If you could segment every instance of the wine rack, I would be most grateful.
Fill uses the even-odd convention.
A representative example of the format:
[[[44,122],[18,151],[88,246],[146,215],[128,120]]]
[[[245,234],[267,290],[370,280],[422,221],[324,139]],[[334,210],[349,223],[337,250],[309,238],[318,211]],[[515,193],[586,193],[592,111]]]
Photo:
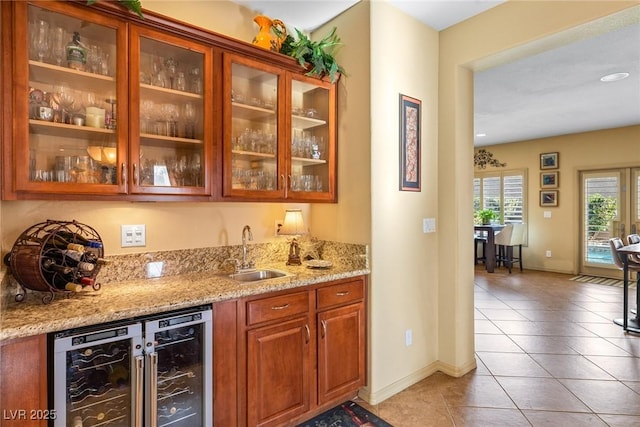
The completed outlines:
[[[26,289],[45,293],[41,301],[45,304],[52,302],[56,294],[69,295],[87,288],[99,290],[101,286],[95,279],[104,261],[103,243],[96,230],[89,226],[75,221],[60,221],[49,220],[35,225],[22,232],[5,258],[5,262],[10,268],[13,276],[21,287],[14,299],[19,302],[26,298]]]
[[[110,426],[126,427],[131,424],[129,407],[131,402],[130,373],[130,348],[125,340],[98,345],[67,352],[67,418],[72,420],[72,425],[85,427]]]

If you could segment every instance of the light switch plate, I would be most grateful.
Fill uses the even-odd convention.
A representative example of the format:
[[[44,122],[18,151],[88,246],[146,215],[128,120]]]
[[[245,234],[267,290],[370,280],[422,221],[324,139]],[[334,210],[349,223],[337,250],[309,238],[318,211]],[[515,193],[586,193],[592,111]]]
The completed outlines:
[[[142,247],[146,246],[146,228],[144,224],[140,224],[138,225],[121,225],[121,247]]]
[[[436,222],[435,218],[423,218],[423,233],[431,233],[436,231]]]

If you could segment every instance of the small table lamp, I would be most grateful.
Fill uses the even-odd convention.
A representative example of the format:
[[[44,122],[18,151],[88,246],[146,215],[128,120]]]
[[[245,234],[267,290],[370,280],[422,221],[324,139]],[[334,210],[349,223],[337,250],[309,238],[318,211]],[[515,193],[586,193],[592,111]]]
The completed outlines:
[[[300,209],[287,209],[285,215],[283,223],[278,232],[279,235],[289,235],[293,236],[290,246],[289,257],[285,265],[301,265],[300,254],[300,248],[296,238],[298,236],[306,233],[302,213]]]

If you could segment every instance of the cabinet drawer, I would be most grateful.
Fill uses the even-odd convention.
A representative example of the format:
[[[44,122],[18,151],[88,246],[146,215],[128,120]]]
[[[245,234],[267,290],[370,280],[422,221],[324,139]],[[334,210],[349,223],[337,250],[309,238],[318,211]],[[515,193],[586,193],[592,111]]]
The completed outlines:
[[[307,291],[297,293],[267,298],[248,302],[247,305],[247,324],[252,325],[263,322],[287,317],[299,314],[305,314],[309,312],[309,300]]]
[[[346,304],[362,299],[364,295],[364,284],[362,280],[356,280],[320,288],[317,291],[317,308],[321,309],[333,306]]]

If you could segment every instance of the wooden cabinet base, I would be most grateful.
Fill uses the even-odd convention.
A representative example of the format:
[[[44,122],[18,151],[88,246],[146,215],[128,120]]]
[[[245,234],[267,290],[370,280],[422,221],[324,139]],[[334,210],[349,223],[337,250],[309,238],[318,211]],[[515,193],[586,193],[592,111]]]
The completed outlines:
[[[40,335],[0,342],[0,371],[2,375],[0,379],[0,424],[4,427],[46,427],[50,419],[55,419],[55,411],[48,408],[47,397],[47,360],[46,335]]]

